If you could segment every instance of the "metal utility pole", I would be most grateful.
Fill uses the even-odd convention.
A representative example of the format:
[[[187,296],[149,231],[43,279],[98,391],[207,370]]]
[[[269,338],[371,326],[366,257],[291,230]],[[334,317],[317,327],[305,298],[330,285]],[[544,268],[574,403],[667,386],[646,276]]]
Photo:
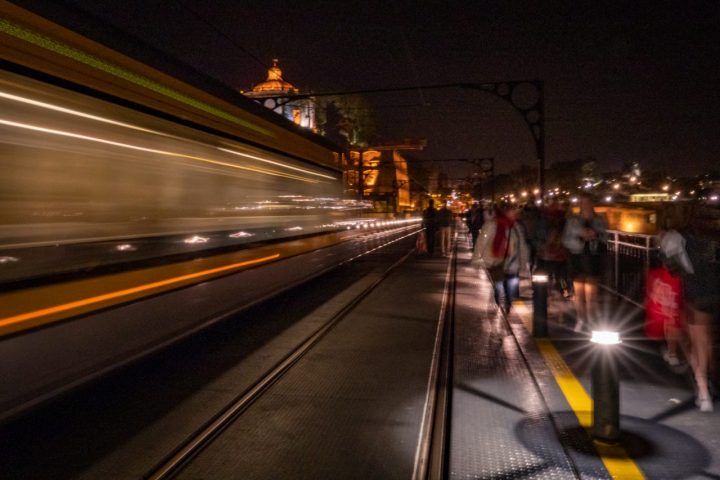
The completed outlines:
[[[359,155],[358,168],[358,184],[359,200],[362,201],[364,194],[364,179],[363,160],[364,150],[358,150]]]
[[[545,155],[544,106],[544,82],[540,80],[524,81],[501,82],[478,84],[461,84],[462,88],[474,89],[493,94],[508,102],[513,108],[521,114],[532,135],[536,148],[536,154],[538,165],[538,182],[542,198],[545,194]],[[534,91],[525,93],[534,93],[534,98],[526,98],[524,103],[520,103],[519,96],[519,90],[529,88]]]

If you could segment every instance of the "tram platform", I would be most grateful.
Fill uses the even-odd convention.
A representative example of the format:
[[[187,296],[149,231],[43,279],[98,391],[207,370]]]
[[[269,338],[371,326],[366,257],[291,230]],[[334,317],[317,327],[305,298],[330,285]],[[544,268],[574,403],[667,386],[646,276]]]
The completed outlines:
[[[614,446],[593,440],[591,433],[592,417],[591,377],[595,345],[590,342],[590,333],[575,333],[571,302],[556,294],[549,298],[548,338],[533,338],[532,333],[532,291],[528,278],[521,281],[521,298],[506,315],[499,311],[493,301],[491,284],[486,276],[470,265],[470,248],[461,236],[458,247],[458,257],[454,360],[449,462],[449,478],[590,478],[647,479],[720,478],[720,414],[700,412],[696,406],[691,376],[688,367],[669,367],[661,358],[659,345],[644,338],[641,331],[642,310],[606,292],[600,299],[599,311],[619,327],[623,342],[612,346],[620,369],[620,439]]]

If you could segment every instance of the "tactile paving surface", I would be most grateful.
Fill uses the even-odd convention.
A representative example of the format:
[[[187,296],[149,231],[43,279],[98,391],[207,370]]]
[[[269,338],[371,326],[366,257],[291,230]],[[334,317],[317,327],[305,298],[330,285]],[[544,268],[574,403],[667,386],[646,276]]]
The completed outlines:
[[[490,284],[479,276],[477,270],[471,267],[466,259],[460,259],[458,269],[459,275],[456,302],[454,381],[450,454],[450,479],[513,479],[517,478],[572,479],[577,477],[573,466],[554,432],[554,426],[513,335],[494,306]]]

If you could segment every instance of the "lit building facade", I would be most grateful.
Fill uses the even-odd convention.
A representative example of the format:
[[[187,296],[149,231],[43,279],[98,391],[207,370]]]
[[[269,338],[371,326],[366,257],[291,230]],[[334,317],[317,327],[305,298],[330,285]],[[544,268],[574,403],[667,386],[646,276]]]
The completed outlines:
[[[387,213],[391,212],[396,213],[410,211],[415,207],[410,194],[410,182],[407,161],[397,149],[383,147],[371,148],[362,151],[363,199],[372,201],[375,211]],[[351,188],[357,188],[357,179],[360,172],[359,164],[360,152],[354,149],[350,154],[352,170],[348,172],[348,181]]]

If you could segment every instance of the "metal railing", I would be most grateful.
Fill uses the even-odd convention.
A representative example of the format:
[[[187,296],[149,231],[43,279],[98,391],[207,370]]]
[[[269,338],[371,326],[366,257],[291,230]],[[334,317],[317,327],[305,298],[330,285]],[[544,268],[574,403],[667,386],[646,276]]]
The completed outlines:
[[[629,233],[611,230],[608,233],[608,257],[606,265],[605,274],[600,282],[616,294],[637,305],[642,306],[645,290],[645,278],[653,259],[658,253],[658,238],[653,235]]]
[[[645,282],[648,270],[657,258],[659,245],[657,236],[653,235],[629,233],[611,230],[608,234],[608,255],[605,272],[600,284],[619,296],[643,308],[645,289]],[[720,268],[720,244],[717,240],[706,239],[702,242],[708,242],[704,251],[708,252],[704,259]]]

